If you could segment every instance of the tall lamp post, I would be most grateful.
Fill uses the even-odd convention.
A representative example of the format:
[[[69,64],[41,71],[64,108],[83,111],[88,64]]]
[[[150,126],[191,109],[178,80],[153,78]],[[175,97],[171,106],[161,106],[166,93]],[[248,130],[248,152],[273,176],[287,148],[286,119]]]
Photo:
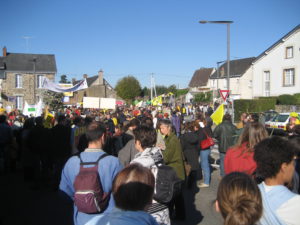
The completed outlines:
[[[198,22],[201,24],[211,23],[216,24],[227,24],[227,88],[229,92],[229,96],[230,94],[230,24],[234,22],[232,21],[210,21],[202,20]],[[227,113],[229,110],[229,104],[227,104]]]

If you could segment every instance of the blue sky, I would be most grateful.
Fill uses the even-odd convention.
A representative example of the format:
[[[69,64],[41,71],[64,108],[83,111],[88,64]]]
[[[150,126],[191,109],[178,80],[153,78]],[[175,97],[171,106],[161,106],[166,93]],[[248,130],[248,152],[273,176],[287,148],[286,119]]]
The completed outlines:
[[[226,25],[216,24],[199,24],[198,20],[231,20],[235,22],[231,25],[231,59],[257,56],[266,49],[300,23],[300,0],[150,0],[22,0],[1,0],[1,6],[2,26],[0,32],[0,48],[6,45],[8,52],[25,53],[55,54],[58,71],[56,81],[64,73],[70,78],[81,79],[84,72],[90,76],[96,75],[99,70],[103,69],[105,78],[114,86],[119,79],[128,75],[133,75],[139,80],[142,86],[150,86],[150,74],[154,73],[156,85],[169,85],[174,84],[182,89],[187,86],[195,70],[204,67],[215,67],[217,61],[226,60]],[[27,45],[24,36],[30,37]]]

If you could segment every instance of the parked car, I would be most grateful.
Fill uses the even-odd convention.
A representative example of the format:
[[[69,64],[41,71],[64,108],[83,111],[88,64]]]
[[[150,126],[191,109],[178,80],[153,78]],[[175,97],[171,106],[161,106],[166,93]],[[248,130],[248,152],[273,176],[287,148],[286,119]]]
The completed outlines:
[[[266,111],[263,113],[265,118],[265,122],[267,122],[271,120],[279,114],[279,113],[274,110],[270,110]]]
[[[265,121],[265,126],[268,131],[272,134],[279,134],[283,135],[286,134],[286,127],[289,122],[290,117],[290,113],[280,113],[272,119],[266,122]],[[300,116],[300,113],[297,114]]]

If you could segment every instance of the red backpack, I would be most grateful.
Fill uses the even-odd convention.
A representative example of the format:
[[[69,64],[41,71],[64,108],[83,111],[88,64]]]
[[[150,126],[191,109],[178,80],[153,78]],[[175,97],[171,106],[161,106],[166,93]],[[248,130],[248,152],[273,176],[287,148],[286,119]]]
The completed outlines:
[[[104,211],[107,207],[110,196],[110,193],[104,193],[98,171],[98,162],[102,159],[108,155],[104,153],[98,158],[96,162],[83,162],[79,154],[80,164],[80,170],[74,181],[74,187],[75,191],[74,196],[74,202],[80,212],[91,214],[92,213],[99,213]],[[86,165],[95,165],[91,167],[83,167]]]

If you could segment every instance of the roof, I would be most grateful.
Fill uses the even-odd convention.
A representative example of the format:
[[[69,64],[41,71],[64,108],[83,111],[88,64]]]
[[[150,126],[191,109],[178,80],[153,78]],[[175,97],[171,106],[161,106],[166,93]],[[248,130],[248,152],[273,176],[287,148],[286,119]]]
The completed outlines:
[[[276,42],[266,50],[259,55],[253,62],[254,63],[264,56],[268,54],[269,52],[280,44],[284,42],[285,42],[286,39],[297,31],[300,30],[300,24],[298,25],[285,35]]]
[[[97,74],[96,76],[90,77],[88,77],[86,78],[88,87],[90,87],[92,83],[96,81],[98,77]],[[77,81],[73,82],[73,85],[75,85],[81,81],[83,80],[75,80]]]
[[[200,68],[200,69],[195,71],[193,76],[189,84],[189,87],[195,87],[206,86],[209,78],[211,74],[214,69],[215,68]]]
[[[233,60],[230,61],[230,77],[238,77],[242,76],[251,65],[252,63],[255,59],[255,57],[251,57],[249,58],[245,58],[241,59]],[[224,62],[219,68],[219,74],[217,70],[210,76],[210,79],[214,79],[227,77],[227,62]]]
[[[21,72],[52,73],[56,73],[57,71],[55,57],[55,55],[49,54],[33,54],[13,53],[7,53],[7,56],[3,57],[0,57],[0,68],[1,66],[1,60],[5,65],[5,70],[11,72]],[[35,65],[35,71],[34,68],[34,61],[36,62]]]
[[[86,78],[88,87],[89,87],[98,79],[98,75],[94,75],[96,76],[88,77]],[[109,83],[104,79],[103,80],[103,84],[108,86],[112,89],[113,89]],[[82,81],[82,79],[80,80],[75,80],[77,81],[73,82],[73,85],[75,85],[80,82]]]

